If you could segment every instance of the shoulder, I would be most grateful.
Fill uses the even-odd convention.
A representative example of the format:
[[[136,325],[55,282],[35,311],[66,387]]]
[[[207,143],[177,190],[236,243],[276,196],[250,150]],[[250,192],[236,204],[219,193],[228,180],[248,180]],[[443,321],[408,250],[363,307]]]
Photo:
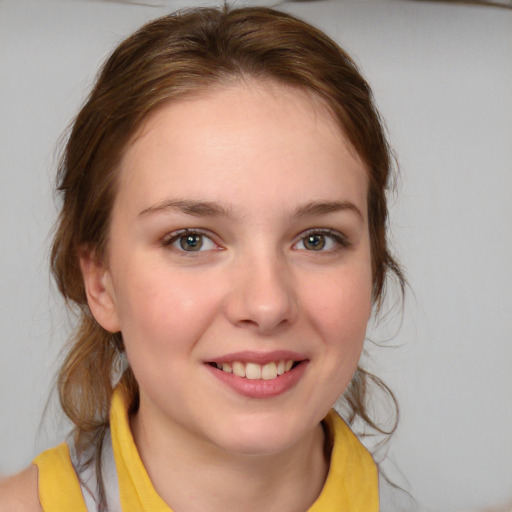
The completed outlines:
[[[42,512],[42,508],[39,501],[38,492],[38,469],[34,464],[27,468],[16,475],[0,480],[0,510],[12,512]]]

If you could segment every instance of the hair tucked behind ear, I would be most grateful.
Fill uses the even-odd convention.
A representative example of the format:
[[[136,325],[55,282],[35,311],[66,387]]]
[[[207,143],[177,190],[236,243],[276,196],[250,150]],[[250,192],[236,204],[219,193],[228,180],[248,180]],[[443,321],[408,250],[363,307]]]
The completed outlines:
[[[146,118],[164,104],[245,78],[281,83],[308,91],[326,105],[364,163],[368,173],[368,213],[372,258],[374,309],[380,309],[387,276],[394,274],[403,289],[404,279],[397,263],[389,252],[386,235],[388,213],[386,195],[392,176],[392,161],[381,121],[374,105],[371,90],[348,55],[323,33],[313,27],[286,14],[265,8],[223,9],[203,8],[167,16],[150,22],[119,45],[103,66],[92,91],[73,123],[59,168],[57,180],[63,202],[51,254],[52,270],[61,293],[78,311],[78,325],[70,341],[68,353],[60,372],[58,385],[62,408],[74,423],[77,446],[84,446],[101,438],[107,424],[112,392],[123,364],[122,334],[107,332],[96,323],[88,307],[79,262],[79,253],[90,250],[102,261],[107,255],[110,216],[117,189],[119,164],[125,148]],[[346,417],[349,422],[358,417],[375,428],[381,428],[367,411],[368,386],[372,380],[382,387],[381,382],[359,368],[344,396]],[[119,379],[135,407],[138,399],[138,387],[131,370],[127,368]]]

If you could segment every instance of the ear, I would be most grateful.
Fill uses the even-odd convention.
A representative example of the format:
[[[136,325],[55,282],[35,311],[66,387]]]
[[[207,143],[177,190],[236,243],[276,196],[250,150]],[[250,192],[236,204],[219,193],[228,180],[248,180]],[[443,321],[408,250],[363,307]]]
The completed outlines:
[[[120,331],[120,326],[117,312],[114,289],[113,288],[111,275],[107,267],[96,256],[93,251],[86,249],[82,250],[79,258],[88,304],[91,311],[97,322],[106,330],[113,333]]]

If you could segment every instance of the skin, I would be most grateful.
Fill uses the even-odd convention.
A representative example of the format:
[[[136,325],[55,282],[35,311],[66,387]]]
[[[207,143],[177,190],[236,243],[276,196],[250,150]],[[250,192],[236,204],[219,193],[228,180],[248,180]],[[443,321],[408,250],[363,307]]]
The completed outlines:
[[[305,93],[270,84],[243,83],[165,108],[150,118],[128,149],[122,164],[120,186],[113,213],[108,261],[97,261],[91,253],[80,258],[90,306],[97,320],[109,331],[122,331],[129,359],[141,388],[140,408],[131,423],[136,444],[156,490],[175,511],[306,511],[318,495],[326,477],[328,462],[324,458],[321,419],[348,384],[358,361],[371,308],[371,274],[367,218],[365,169],[326,110]],[[212,376],[204,361],[242,348],[256,352],[285,348],[307,354],[307,368],[297,385],[282,395],[264,400],[242,397]],[[0,483],[0,511],[33,512],[42,510],[38,499],[37,468],[32,466]],[[216,202],[232,216],[192,215],[169,208],[155,210],[154,206],[174,199]],[[324,251],[305,250],[304,231],[310,228],[328,228],[345,234],[351,245],[337,247],[330,238]],[[178,243],[168,244],[169,234],[183,228],[198,228],[209,237],[200,253],[184,254]],[[298,207],[313,201],[350,203],[357,209],[294,215]],[[510,504],[492,511],[509,511]]]
[[[42,512],[42,508],[39,502],[38,495],[38,472],[37,467],[32,465],[19,473],[8,478],[0,480],[0,510],[12,512]]]
[[[119,188],[112,214],[107,262],[96,262],[91,256],[81,259],[91,310],[103,328],[122,332],[127,355],[140,386],[140,409],[131,421],[135,440],[157,492],[176,510],[296,510],[307,509],[319,494],[326,475],[321,420],[349,383],[360,355],[371,310],[371,265],[366,202],[367,182],[365,168],[326,109],[306,93],[269,83],[243,82],[186,101],[170,104],[151,117],[126,151],[121,164]],[[296,385],[276,397],[261,399],[244,397],[213,376],[206,362],[245,349],[259,354],[281,349],[292,350],[306,359],[306,368]],[[203,251],[184,252],[177,237],[184,228],[203,234]],[[310,250],[303,244],[310,228],[326,246],[321,250]],[[200,211],[167,206],[184,200],[209,204]]]
[[[110,332],[122,331],[128,359],[140,386],[140,408],[130,421],[135,442],[156,491],[176,512],[245,510],[290,511],[307,510],[320,493],[328,471],[321,421],[348,384],[359,361],[371,308],[372,277],[367,212],[367,174],[364,166],[321,101],[304,92],[267,82],[246,81],[208,91],[200,96],[167,105],[150,117],[127,148],[121,163],[118,190],[112,213],[107,259],[99,261],[91,254],[83,254],[80,260],[90,308],[98,322]],[[218,378],[207,363],[241,350],[263,355],[276,350],[294,351],[304,363],[298,382],[275,397],[259,398],[245,397]],[[202,251],[182,250],[183,228],[202,236]]]

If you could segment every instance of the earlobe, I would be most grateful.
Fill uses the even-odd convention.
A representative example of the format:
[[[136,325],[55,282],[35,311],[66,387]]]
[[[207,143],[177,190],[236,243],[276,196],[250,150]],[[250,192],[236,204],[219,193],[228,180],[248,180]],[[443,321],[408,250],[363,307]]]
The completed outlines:
[[[95,256],[91,251],[84,250],[80,256],[80,265],[84,283],[88,304],[92,314],[96,320],[103,328],[112,333],[120,331],[120,327],[118,318],[114,292],[111,275],[107,267],[100,261]]]

